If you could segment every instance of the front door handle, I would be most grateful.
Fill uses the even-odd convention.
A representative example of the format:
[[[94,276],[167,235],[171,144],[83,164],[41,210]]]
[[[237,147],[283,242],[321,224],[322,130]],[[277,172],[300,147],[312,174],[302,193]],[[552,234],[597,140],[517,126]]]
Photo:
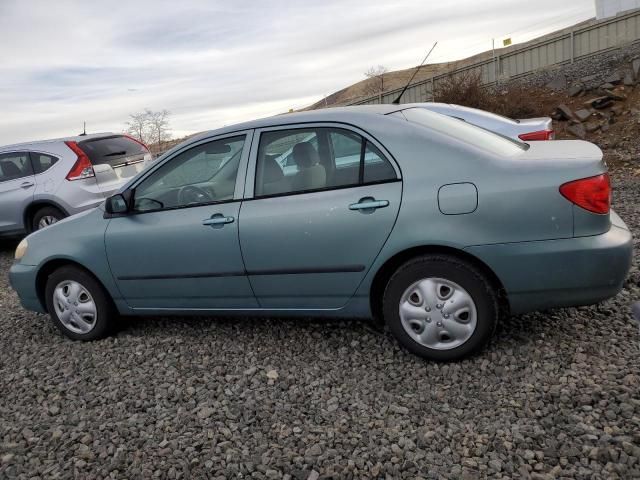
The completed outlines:
[[[367,197],[359,200],[360,202],[349,205],[349,210],[372,210],[389,206],[389,200],[376,200],[371,197]]]
[[[214,226],[228,224],[234,222],[234,217],[230,216],[225,216],[219,213],[213,215],[209,218],[202,221],[202,224],[206,226]]]
[[[35,185],[34,182],[33,182],[25,181],[27,182],[23,182],[20,186],[22,188],[29,188]]]

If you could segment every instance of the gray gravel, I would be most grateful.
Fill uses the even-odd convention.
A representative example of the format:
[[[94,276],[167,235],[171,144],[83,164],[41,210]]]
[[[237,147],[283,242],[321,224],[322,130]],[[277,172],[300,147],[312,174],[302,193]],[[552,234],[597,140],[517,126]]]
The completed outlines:
[[[631,301],[640,299],[638,261],[623,292],[615,299],[596,307],[569,309],[516,317],[501,326],[493,343],[481,356],[455,364],[427,363],[399,349],[396,342],[362,322],[262,319],[127,319],[118,336],[88,345],[62,339],[45,317],[21,310],[4,274],[0,278],[0,478],[303,478],[530,478],[640,478],[640,336],[629,315]],[[620,174],[614,201],[619,212],[640,238],[640,178],[623,180]],[[0,267],[4,272],[10,265],[13,245],[5,243],[0,252]]]

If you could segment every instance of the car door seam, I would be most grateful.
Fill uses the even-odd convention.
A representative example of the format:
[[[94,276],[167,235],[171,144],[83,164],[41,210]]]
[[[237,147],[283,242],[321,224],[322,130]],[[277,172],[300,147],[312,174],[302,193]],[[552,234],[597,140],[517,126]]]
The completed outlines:
[[[112,219],[108,219],[107,224],[104,230],[103,237],[103,243],[106,260],[107,265],[113,282],[120,296],[120,299],[123,300],[129,309],[133,308],[129,303],[127,299],[123,294],[118,283],[118,279],[115,274],[111,265],[108,251],[107,246],[107,233]]]
[[[379,250],[366,271],[356,289],[355,289],[353,294],[348,300],[341,308],[345,308],[357,295],[364,282],[368,277],[376,262],[386,245],[394,230],[398,220],[402,204],[403,196],[404,185],[402,180],[400,180],[400,189],[401,187],[400,195],[399,204],[397,209],[395,218],[389,233],[382,244]]]
[[[260,300],[256,294],[255,290],[247,271],[247,267],[243,250],[242,245],[240,228],[241,224],[242,207],[244,206],[245,200],[243,199],[240,204],[238,212],[238,218],[236,223],[237,231],[238,244],[241,258],[243,265],[244,274],[249,284],[251,290],[257,303],[259,308],[263,308],[262,307]],[[248,159],[247,168],[250,162],[251,158]],[[245,184],[247,178],[245,174]],[[248,175],[248,168],[247,173]]]

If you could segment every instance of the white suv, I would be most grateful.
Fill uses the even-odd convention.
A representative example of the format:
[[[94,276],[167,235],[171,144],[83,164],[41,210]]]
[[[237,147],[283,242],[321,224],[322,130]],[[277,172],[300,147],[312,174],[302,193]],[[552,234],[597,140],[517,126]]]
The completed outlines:
[[[19,144],[0,147],[0,236],[18,235],[40,229],[65,217],[96,206],[118,190],[131,177],[138,173],[151,161],[152,157],[146,146],[133,138],[122,134],[102,133]]]

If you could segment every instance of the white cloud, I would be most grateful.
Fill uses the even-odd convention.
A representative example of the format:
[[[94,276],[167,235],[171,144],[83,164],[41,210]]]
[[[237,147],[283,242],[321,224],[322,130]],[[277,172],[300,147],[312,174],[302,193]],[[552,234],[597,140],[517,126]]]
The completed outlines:
[[[147,108],[171,110],[174,133],[184,134],[302,107],[363,78],[362,72],[370,65],[383,64],[394,69],[416,65],[434,40],[440,41],[431,61],[448,61],[489,49],[492,37],[512,36],[515,41],[525,40],[533,33],[545,32],[593,16],[592,0],[577,0],[565,6],[550,0],[539,0],[534,7],[526,0],[460,0],[446,3],[411,0],[388,2],[369,0],[335,0],[209,1],[201,0],[108,2],[21,0],[0,0],[0,103],[4,109],[0,121],[0,144],[78,133],[85,119],[90,131],[122,130],[129,114]]]

